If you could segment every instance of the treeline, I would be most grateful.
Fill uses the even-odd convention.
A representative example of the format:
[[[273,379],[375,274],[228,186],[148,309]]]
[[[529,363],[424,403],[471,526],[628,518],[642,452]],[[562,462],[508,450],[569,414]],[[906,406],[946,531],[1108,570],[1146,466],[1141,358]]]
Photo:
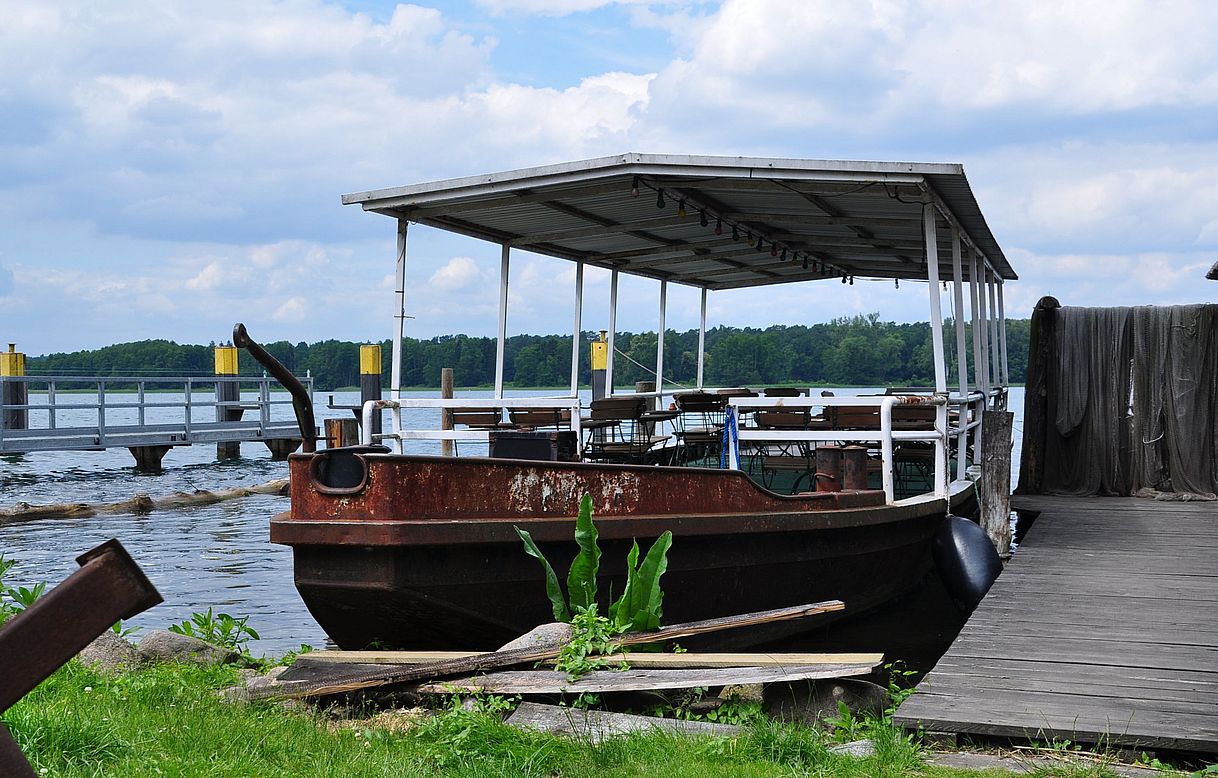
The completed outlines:
[[[786,383],[883,386],[888,385],[933,385],[931,332],[926,323],[902,324],[880,321],[876,313],[812,325],[774,326],[765,329],[718,327],[706,331],[705,381],[709,385],[739,385],[758,386]],[[54,354],[27,359],[27,372],[32,375],[148,376],[165,375],[210,375],[214,368],[213,345],[181,345],[162,339],[115,345],[96,350]],[[455,335],[421,340],[408,338],[404,345],[403,386],[437,387],[442,367],[453,367],[458,386],[492,385],[495,377],[496,339]],[[517,387],[564,386],[570,382],[571,335],[518,335],[509,337],[505,346],[505,382]],[[311,374],[319,391],[359,384],[359,343],[329,340],[311,344],[278,341],[263,346],[297,375]],[[621,332],[616,337],[615,382],[618,386],[655,378],[657,334]],[[675,332],[665,332],[665,386],[696,383],[698,331]],[[1022,383],[1026,374],[1029,320],[1008,320],[1009,375],[1012,383]],[[595,332],[581,335],[580,382],[590,384],[589,351]],[[945,332],[945,344],[952,362],[948,383],[954,383],[955,335],[949,320]],[[244,353],[240,359],[241,374],[259,375],[262,368]],[[391,352],[387,341],[382,343],[382,373],[387,386],[390,375]],[[971,333],[965,347],[971,349]]]

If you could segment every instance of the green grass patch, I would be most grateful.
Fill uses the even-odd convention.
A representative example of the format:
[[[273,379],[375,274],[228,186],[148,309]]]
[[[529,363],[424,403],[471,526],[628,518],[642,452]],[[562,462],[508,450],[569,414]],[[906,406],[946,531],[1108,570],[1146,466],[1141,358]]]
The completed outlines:
[[[761,720],[736,739],[691,738],[653,733],[615,739],[598,745],[513,729],[500,721],[510,702],[497,698],[484,699],[471,711],[454,705],[407,728],[377,726],[378,719],[336,722],[317,712],[291,712],[273,703],[234,705],[220,701],[217,691],[240,681],[233,668],[202,669],[183,665],[161,665],[118,678],[102,677],[73,662],[59,671],[2,716],[36,770],[52,776],[209,776],[499,776],[690,776],[840,776],[866,778],[893,776],[999,776],[1001,771],[966,771],[924,766],[917,743],[882,721],[864,722],[854,734],[872,738],[878,747],[876,755],[861,760],[829,753],[832,737],[811,729]],[[1076,776],[1105,774],[1090,771],[1053,774]]]

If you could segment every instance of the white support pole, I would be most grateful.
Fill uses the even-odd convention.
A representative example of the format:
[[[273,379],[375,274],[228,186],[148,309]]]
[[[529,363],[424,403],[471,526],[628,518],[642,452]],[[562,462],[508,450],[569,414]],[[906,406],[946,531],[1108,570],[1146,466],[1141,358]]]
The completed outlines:
[[[999,278],[997,290],[998,296],[998,307],[999,329],[1001,356],[1001,377],[1004,386],[1009,386],[1008,357],[1007,346],[1007,330],[1005,317],[1004,298],[1004,282]]]
[[[946,369],[942,325],[936,216],[934,204],[924,204],[923,221],[924,238],[929,286],[930,310],[935,381],[936,394],[946,394]],[[936,407],[936,429],[941,437],[936,441],[935,472],[935,493],[940,496],[947,496],[947,470],[945,437],[947,429],[947,408],[945,404]],[[886,462],[885,467],[891,467],[894,463]]]
[[[930,297],[930,324],[932,332],[932,340],[936,393],[946,393],[946,366],[943,337],[937,238],[936,213],[933,205],[927,204],[924,208],[924,219],[923,223]]]
[[[956,332],[956,347],[958,366],[958,389],[962,402],[966,400],[969,394],[968,373],[968,366],[964,320],[964,307],[962,273],[962,254],[959,230],[953,225],[952,230],[952,250],[955,328]],[[965,479],[967,464],[966,457],[968,432],[964,431],[957,437],[957,479]],[[963,428],[968,422],[969,416],[967,403],[959,408],[958,424]]]
[[[655,391],[662,393],[663,389],[664,345],[664,339],[666,328],[666,301],[667,281],[661,279],[659,293],[659,318],[657,336],[657,346]],[[661,403],[658,407],[662,407]]]
[[[994,384],[992,379],[989,342],[989,334],[990,330],[987,303],[987,293],[988,275],[984,257],[977,255],[976,266],[978,274],[978,301],[979,305],[978,322],[981,340],[981,361],[978,365],[978,373],[985,376],[980,382],[987,394],[987,406],[989,393],[992,389]]]
[[[983,333],[980,315],[979,294],[980,277],[979,270],[981,261],[975,247],[970,249],[969,269],[970,314],[973,354],[973,373],[974,383],[983,393],[987,391],[987,385],[984,374],[985,366],[983,355],[982,337]]]
[[[498,398],[503,398],[503,389],[505,365],[506,328],[507,318],[510,254],[510,244],[502,243],[501,263],[499,283],[500,287],[499,292],[498,328],[494,396]]]
[[[609,326],[607,350],[605,397],[613,396],[615,351],[616,320],[618,296],[619,272],[616,268],[611,271]]]
[[[571,379],[570,387],[572,396],[578,396],[581,336],[582,320],[582,306],[584,262],[576,262],[574,309],[574,321],[572,342]]]
[[[998,316],[996,300],[996,274],[987,266],[987,290],[989,321],[989,328],[991,349],[990,353],[993,382],[994,386],[1003,386],[1000,369],[1000,353],[998,331]]]
[[[698,344],[696,386],[699,390],[703,388],[704,384],[704,363],[706,324],[707,302],[707,290],[704,286],[701,290],[700,319]]]
[[[402,381],[403,354],[402,353],[405,327],[405,282],[407,251],[408,222],[404,219],[398,219],[397,227],[395,286],[394,328],[391,347],[391,377],[390,398],[394,400],[400,399],[400,389]]]

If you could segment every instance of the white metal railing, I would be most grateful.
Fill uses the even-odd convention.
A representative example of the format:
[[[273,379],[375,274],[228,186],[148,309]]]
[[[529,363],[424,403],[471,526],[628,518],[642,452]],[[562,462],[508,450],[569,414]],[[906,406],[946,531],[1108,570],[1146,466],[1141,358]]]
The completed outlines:
[[[567,410],[570,414],[570,427],[578,444],[582,449],[580,422],[580,399],[573,396],[549,397],[453,398],[417,398],[393,400],[372,400],[364,403],[362,409],[361,443],[368,445],[376,441],[393,440],[398,454],[403,452],[403,441],[410,440],[462,440],[489,441],[490,430],[475,429],[455,430],[431,429],[405,429],[402,418],[402,409],[485,409]],[[376,434],[371,433],[373,414],[384,409],[392,410],[392,432]]]
[[[258,377],[245,376],[153,377],[97,376],[21,376],[0,378],[5,384],[25,384],[26,401],[21,404],[5,403],[0,395],[0,452],[17,452],[122,446],[219,441],[243,439],[267,439],[286,436],[296,421],[273,421],[272,406],[293,404],[289,395],[277,400],[271,389],[276,380],[265,375]],[[224,410],[257,411],[257,417],[226,421],[221,419]],[[238,399],[220,399],[219,386],[236,384]],[[23,427],[10,425],[11,417],[24,410],[26,417]],[[257,391],[257,398],[240,398],[241,388]],[[300,378],[312,396],[313,379],[308,376]],[[166,400],[166,393],[181,394]],[[200,414],[200,409],[212,409],[211,413]]]
[[[946,464],[947,416],[947,398],[943,396],[888,396],[837,397],[733,397],[728,400],[729,406],[736,409],[760,409],[856,407],[878,409],[879,429],[774,430],[740,426],[737,431],[740,443],[751,441],[763,443],[798,442],[828,443],[843,440],[879,443],[880,449],[882,486],[887,504],[894,502],[894,478],[893,445],[895,441],[918,441],[934,443],[934,495],[945,498],[947,494]],[[892,409],[898,405],[930,405],[938,407],[932,430],[893,430]]]

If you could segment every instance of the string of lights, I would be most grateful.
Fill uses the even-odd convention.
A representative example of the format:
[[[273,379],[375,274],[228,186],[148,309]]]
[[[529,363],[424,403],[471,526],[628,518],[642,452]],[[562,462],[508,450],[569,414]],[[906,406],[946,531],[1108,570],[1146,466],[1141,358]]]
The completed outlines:
[[[814,255],[806,250],[798,249],[760,234],[755,234],[748,225],[726,218],[711,209],[696,203],[683,195],[677,197],[677,213],[679,218],[687,218],[691,207],[698,211],[700,225],[708,229],[713,221],[713,233],[717,236],[724,235],[725,227],[729,229],[733,241],[740,241],[742,233],[748,246],[756,249],[760,254],[768,249],[770,256],[778,258],[782,261],[800,265],[803,270],[809,270],[823,277],[840,277],[842,284],[854,285],[854,276]],[[665,189],[648,181],[641,176],[635,175],[632,180],[631,197],[639,197],[643,188],[656,192],[656,209],[665,209],[668,205]]]

